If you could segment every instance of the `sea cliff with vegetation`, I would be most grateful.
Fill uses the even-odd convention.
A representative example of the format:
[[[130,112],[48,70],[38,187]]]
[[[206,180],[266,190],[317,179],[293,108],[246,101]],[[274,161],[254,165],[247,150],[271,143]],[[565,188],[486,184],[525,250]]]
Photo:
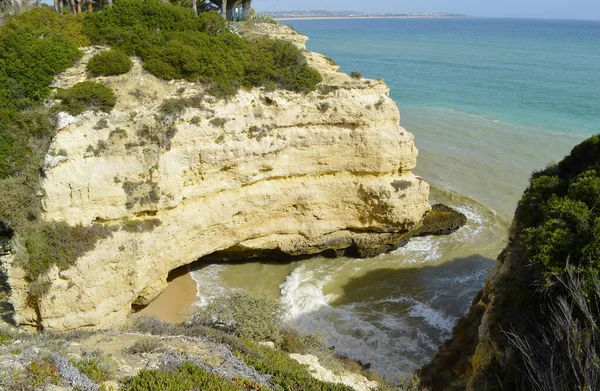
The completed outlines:
[[[96,13],[64,16],[42,7],[8,18],[0,29],[0,189],[2,316],[9,323],[2,331],[2,387],[10,389],[65,388],[72,389],[338,389],[387,387],[384,381],[372,382],[361,376],[361,365],[340,359],[316,337],[301,336],[282,325],[280,309],[248,298],[226,298],[214,317],[196,316],[185,325],[175,326],[130,318],[132,311],[151,302],[166,288],[168,272],[208,255],[231,259],[263,258],[289,260],[319,254],[333,257],[341,255],[370,256],[398,248],[415,235],[448,234],[465,223],[465,217],[445,207],[429,205],[427,183],[412,173],[418,155],[411,134],[399,126],[400,114],[384,82],[340,73],[336,64],[325,56],[305,50],[306,38],[287,26],[261,21],[230,25],[215,12],[200,13],[154,0],[123,0]],[[136,333],[162,334],[139,342]],[[121,341],[103,349],[101,341]],[[58,334],[76,329],[95,331]]]
[[[600,287],[598,279],[600,255],[600,216],[598,210],[600,203],[600,136],[593,136],[576,147],[562,161],[543,170],[533,173],[530,184],[519,203],[509,234],[509,244],[498,257],[495,267],[488,275],[484,289],[474,298],[470,311],[458,323],[453,331],[453,337],[441,346],[432,362],[421,370],[421,377],[432,390],[500,390],[514,389],[531,390],[595,390],[600,386],[600,366],[598,330]]]
[[[305,49],[306,38],[288,27],[264,20],[230,25],[215,12],[200,13],[154,0],[121,0],[97,13],[64,16],[42,7],[8,18],[0,28],[0,300],[4,322],[0,326],[0,385],[3,389],[164,390],[210,389],[215,390],[386,390],[597,389],[599,369],[597,325],[599,240],[600,139],[595,136],[577,147],[562,162],[534,174],[515,215],[508,243],[468,313],[456,325],[452,338],[441,346],[433,361],[412,378],[390,385],[359,363],[338,356],[316,336],[302,335],[284,323],[280,303],[236,294],[220,298],[179,326],[132,314],[155,299],[166,288],[168,272],[199,259],[290,261],[314,255],[368,257],[395,249],[417,235],[448,234],[465,224],[466,217],[442,205],[429,205],[429,185],[413,173],[418,155],[411,134],[399,126],[400,114],[384,82],[341,73],[331,59]]]
[[[84,327],[113,327],[123,323],[133,307],[146,305],[165,289],[168,272],[210,254],[231,260],[264,257],[288,258],[315,254],[370,256],[399,247],[415,234],[436,233],[429,223],[434,216],[443,217],[448,213],[430,214],[427,183],[412,173],[418,155],[411,134],[399,126],[399,112],[383,82],[340,73],[332,60],[304,49],[306,38],[285,26],[269,23],[246,24],[243,38],[232,32],[217,13],[196,14],[158,1],[122,1],[112,7],[81,19],[38,9],[18,16],[3,26],[7,62],[34,64],[40,52],[49,57],[27,70],[5,68],[7,84],[5,107],[14,118],[5,124],[6,143],[3,159],[6,185],[0,215],[13,233],[3,260],[15,324],[59,332]],[[17,37],[48,46],[28,54],[10,39]],[[10,100],[30,83],[40,83],[20,101]],[[459,227],[461,220],[448,219],[450,231]]]

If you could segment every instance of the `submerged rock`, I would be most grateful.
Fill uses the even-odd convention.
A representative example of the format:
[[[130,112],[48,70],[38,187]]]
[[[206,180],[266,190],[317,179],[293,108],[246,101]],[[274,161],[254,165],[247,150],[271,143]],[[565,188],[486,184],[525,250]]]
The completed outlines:
[[[421,226],[415,236],[440,235],[447,235],[459,229],[467,223],[467,218],[463,213],[459,212],[444,204],[434,204],[431,210],[425,217]]]

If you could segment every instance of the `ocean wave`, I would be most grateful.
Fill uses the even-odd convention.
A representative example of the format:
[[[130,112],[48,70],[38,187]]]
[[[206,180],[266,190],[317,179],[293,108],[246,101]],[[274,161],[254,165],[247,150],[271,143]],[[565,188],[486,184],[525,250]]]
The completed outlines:
[[[456,324],[457,318],[445,315],[442,311],[436,310],[426,304],[416,300],[409,311],[409,315],[413,317],[420,317],[430,326],[447,333],[451,333],[454,326]]]
[[[376,304],[381,304],[392,303],[396,304],[401,303],[410,305],[408,312],[408,316],[416,318],[421,318],[425,323],[434,328],[447,333],[451,332],[457,320],[454,316],[447,315],[442,311],[436,310],[429,305],[412,297],[402,295],[398,296],[392,296],[375,301]],[[434,296],[431,300],[432,302],[435,298]]]
[[[326,280],[316,277],[317,272],[301,265],[292,271],[281,286],[281,299],[287,309],[287,321],[301,332],[321,336],[325,343],[342,355],[366,364],[370,364],[372,369],[381,375],[389,379],[394,379],[398,375],[406,375],[419,366],[408,358],[400,354],[398,350],[416,352],[422,349],[418,341],[408,335],[392,338],[389,329],[400,330],[408,327],[397,317],[390,314],[383,316],[378,314],[376,323],[368,321],[359,316],[361,311],[366,309],[358,303],[333,307],[328,304],[328,298],[322,293]],[[375,323],[385,324],[389,327],[380,327]]]
[[[195,270],[190,270],[190,275],[196,284],[198,300],[195,305],[199,307],[204,307],[214,298],[226,293],[227,289],[224,287],[220,277],[220,274],[224,265],[218,264],[211,264]]]
[[[440,239],[433,236],[427,236],[425,237],[419,237],[413,238],[405,245],[391,252],[391,254],[401,256],[403,257],[405,263],[410,264],[418,264],[436,261],[441,257]],[[382,256],[387,256],[387,254],[383,254]]]

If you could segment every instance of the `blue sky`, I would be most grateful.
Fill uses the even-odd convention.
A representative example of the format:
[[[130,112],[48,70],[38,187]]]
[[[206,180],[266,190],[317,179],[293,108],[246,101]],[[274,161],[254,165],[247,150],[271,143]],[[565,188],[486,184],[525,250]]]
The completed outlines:
[[[576,19],[600,19],[600,0],[381,0],[375,1],[353,0],[253,0],[254,7],[259,11],[313,10],[317,9],[340,10],[348,10],[368,12],[437,12],[460,13],[476,16],[493,17],[549,18]]]

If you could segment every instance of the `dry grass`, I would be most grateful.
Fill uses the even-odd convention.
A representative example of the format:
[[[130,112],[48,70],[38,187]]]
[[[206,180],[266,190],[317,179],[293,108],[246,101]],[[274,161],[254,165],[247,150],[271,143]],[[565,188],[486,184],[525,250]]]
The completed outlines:
[[[523,365],[521,369],[521,389],[526,390],[533,389],[543,391],[591,390],[600,390],[600,331],[597,323],[600,300],[600,283],[596,281],[593,294],[586,296],[582,288],[583,279],[569,269],[566,278],[558,278],[558,286],[564,293],[553,299],[544,315],[531,330],[531,335],[518,335],[512,332],[504,332],[509,341],[516,351]]]

